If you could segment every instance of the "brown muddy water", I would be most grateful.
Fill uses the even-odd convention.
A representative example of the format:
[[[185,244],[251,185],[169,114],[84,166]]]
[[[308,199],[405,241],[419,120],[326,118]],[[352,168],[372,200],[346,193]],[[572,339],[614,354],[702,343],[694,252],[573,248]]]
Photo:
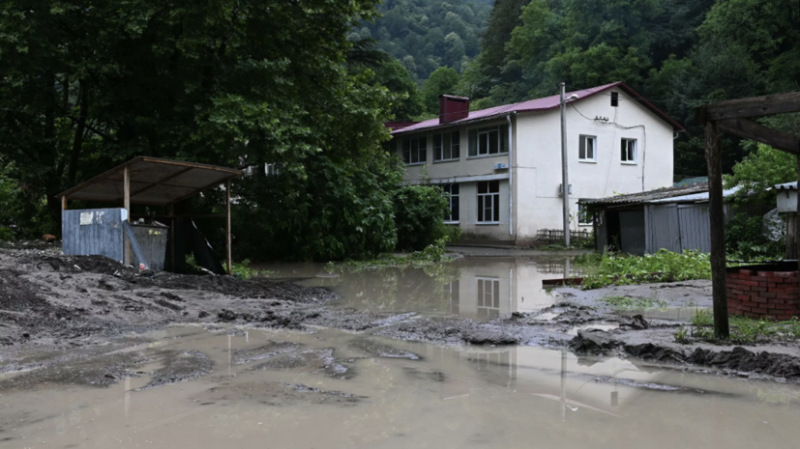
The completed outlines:
[[[328,271],[323,264],[303,264],[272,266],[266,265],[257,268],[270,270],[272,276],[297,280],[302,286],[331,288],[343,298],[333,306],[348,307],[371,312],[414,312],[429,316],[456,316],[477,320],[484,320],[510,316],[512,312],[532,312],[556,304],[559,300],[552,290],[542,288],[542,280],[581,275],[583,271],[573,263],[571,258],[557,257],[519,258],[471,257],[444,264],[421,267],[391,267],[357,270],[345,267],[338,267]]]
[[[139,361],[128,365],[127,372],[105,387],[82,386],[64,374],[0,390],[0,448],[462,448],[466,447],[517,448],[659,448],[694,447],[713,448],[796,447],[796,424],[800,418],[800,388],[792,385],[686,373],[677,370],[618,359],[577,358],[565,352],[528,347],[479,348],[438,346],[394,341],[330,330],[308,333],[232,328],[205,329],[199,326],[172,327],[147,335],[153,341],[109,356]],[[208,373],[179,383],[148,387],[169,380],[170,364],[175,371]],[[0,380],[3,386],[32,373],[5,373]]]

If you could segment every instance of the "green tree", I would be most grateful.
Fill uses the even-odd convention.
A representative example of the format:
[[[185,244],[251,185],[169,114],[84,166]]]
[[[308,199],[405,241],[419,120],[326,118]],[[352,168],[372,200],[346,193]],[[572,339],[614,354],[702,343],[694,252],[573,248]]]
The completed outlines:
[[[459,76],[455,69],[447,67],[441,67],[433,72],[430,77],[425,83],[422,90],[422,97],[427,112],[431,114],[438,114],[439,106],[439,96],[443,94],[453,94],[459,82]]]
[[[387,88],[393,97],[391,112],[395,119],[400,120],[412,119],[420,115],[423,111],[422,101],[419,89],[405,66],[394,58],[376,69],[376,82]]]
[[[53,195],[136,155],[151,155],[233,166],[263,167],[265,163],[278,163],[293,182],[277,183],[268,191],[241,182],[234,185],[236,195],[265,214],[265,221],[251,224],[265,235],[292,241],[299,257],[344,257],[383,250],[393,245],[392,218],[385,199],[394,190],[350,198],[360,188],[385,189],[387,162],[380,145],[389,136],[381,123],[388,117],[389,93],[366,73],[352,73],[353,45],[346,37],[356,24],[375,16],[374,1],[331,2],[323,0],[274,1],[214,0],[200,4],[166,0],[96,1],[88,8],[83,1],[2,0],[0,32],[0,153],[14,164],[14,180],[40,201],[47,201],[51,218],[58,219],[60,207]],[[336,227],[323,219],[330,216],[342,221]],[[370,215],[367,211],[384,208],[388,213]],[[246,247],[251,243],[239,238],[236,244]],[[353,182],[343,182],[340,176],[350,176]],[[30,207],[30,220],[39,212]]]
[[[775,184],[797,181],[798,177],[796,156],[773,148],[766,145],[748,142],[744,145],[749,151],[742,161],[733,166],[732,175],[725,176],[726,188],[740,187],[739,196],[743,198],[754,194],[759,196],[760,200],[765,202],[774,201],[774,195],[770,190]]]

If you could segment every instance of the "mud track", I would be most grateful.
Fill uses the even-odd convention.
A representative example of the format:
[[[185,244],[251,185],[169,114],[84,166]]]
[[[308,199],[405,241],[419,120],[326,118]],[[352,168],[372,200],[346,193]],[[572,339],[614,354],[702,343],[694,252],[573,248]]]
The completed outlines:
[[[331,291],[318,288],[305,288],[292,283],[267,280],[245,281],[226,276],[195,276],[164,273],[146,276],[103,257],[73,257],[41,252],[0,250],[0,361],[0,372],[54,366],[70,358],[62,349],[84,347],[84,357],[98,347],[131,345],[143,341],[142,333],[176,323],[198,323],[210,327],[223,323],[313,332],[316,327],[334,328],[403,340],[462,345],[530,345],[557,348],[569,345],[571,351],[586,356],[587,363],[595,363],[598,358],[616,356],[631,357],[646,363],[670,364],[686,370],[800,381],[800,349],[795,345],[774,344],[757,347],[729,347],[706,344],[678,345],[671,336],[679,323],[624,316],[597,305],[596,298],[604,292],[585,294],[567,289],[558,294],[563,302],[532,314],[518,314],[485,322],[456,318],[430,318],[411,313],[374,313],[331,307],[328,303],[337,298]],[[642,289],[654,289],[670,301],[693,295],[707,302],[708,284],[700,282],[683,286],[635,286],[626,291],[615,288],[604,294],[641,294]],[[576,338],[570,331],[576,326],[594,322],[615,323],[620,328],[609,332],[581,330]],[[30,362],[32,350],[41,356],[39,361]],[[190,373],[202,372],[208,368],[192,366]],[[97,384],[102,385],[109,377],[98,375]],[[372,348],[382,353],[391,353],[391,348]],[[287,364],[298,361],[286,359]]]

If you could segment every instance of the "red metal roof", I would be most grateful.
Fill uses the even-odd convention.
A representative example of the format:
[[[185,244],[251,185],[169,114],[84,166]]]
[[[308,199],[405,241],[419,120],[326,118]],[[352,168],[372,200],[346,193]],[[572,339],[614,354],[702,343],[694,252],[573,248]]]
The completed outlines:
[[[454,121],[441,125],[438,117],[434,119],[424,121],[393,131],[392,135],[405,134],[440,127],[450,126],[494,118],[512,113],[518,113],[550,110],[560,107],[560,94],[548,97],[542,98],[470,112],[467,118]],[[612,88],[616,87],[625,92],[645,107],[678,130],[684,129],[681,125],[651,103],[642,97],[631,88],[622,82],[616,82],[610,84],[567,93],[567,99],[574,94],[578,96],[576,102]]]

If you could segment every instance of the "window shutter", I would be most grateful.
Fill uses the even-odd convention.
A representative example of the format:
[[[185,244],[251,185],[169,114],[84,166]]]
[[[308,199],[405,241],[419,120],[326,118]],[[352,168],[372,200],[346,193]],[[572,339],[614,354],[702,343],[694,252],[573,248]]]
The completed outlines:
[[[471,156],[476,156],[477,154],[477,129],[473,129],[469,131],[469,142],[468,155]]]
[[[509,145],[508,136],[509,130],[508,125],[502,125],[499,127],[500,139],[500,152],[505,153],[509,152]]]
[[[586,157],[586,139],[584,136],[580,136],[579,139],[579,159],[585,159]]]

